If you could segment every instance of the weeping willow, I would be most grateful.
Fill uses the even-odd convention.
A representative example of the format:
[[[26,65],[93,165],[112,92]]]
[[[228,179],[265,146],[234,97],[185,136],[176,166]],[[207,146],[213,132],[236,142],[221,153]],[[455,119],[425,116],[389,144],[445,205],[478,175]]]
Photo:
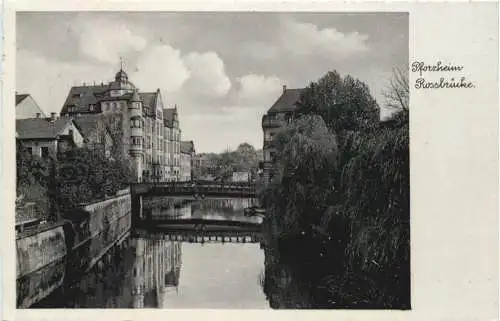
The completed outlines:
[[[276,238],[289,235],[308,234],[313,237],[331,240],[324,252],[325,256],[321,264],[326,266],[326,276],[310,290],[321,292],[321,297],[326,295],[317,288],[326,287],[329,293],[325,298],[328,304],[339,307],[398,308],[409,308],[409,265],[410,261],[409,194],[409,141],[408,118],[399,114],[393,118],[397,121],[380,124],[371,130],[346,132],[339,148],[336,136],[319,115],[305,115],[291,123],[276,137],[278,173],[271,183],[261,193],[262,200],[269,212],[268,220],[269,234]],[[312,250],[296,248],[297,256],[302,251]],[[308,273],[319,273],[319,263],[317,270]],[[331,249],[340,247],[341,251]]]
[[[342,214],[349,221],[349,232],[345,249],[346,273],[343,279],[361,286],[352,289],[351,294],[377,307],[386,308],[409,308],[410,274],[410,225],[409,138],[408,121],[395,128],[383,126],[374,132],[353,134],[350,138],[346,152],[350,155],[340,172],[342,193],[344,201]],[[338,284],[333,286],[333,291],[338,291]],[[397,115],[398,122],[401,116]]]

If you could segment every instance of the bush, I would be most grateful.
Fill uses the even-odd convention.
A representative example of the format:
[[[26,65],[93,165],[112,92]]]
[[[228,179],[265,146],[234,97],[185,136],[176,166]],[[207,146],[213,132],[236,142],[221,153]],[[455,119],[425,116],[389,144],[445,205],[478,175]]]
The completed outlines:
[[[113,195],[121,188],[125,187],[131,180],[131,171],[126,161],[120,161],[107,159],[102,153],[95,152],[86,148],[80,149],[73,149],[61,155],[59,159],[57,173],[57,179],[58,203],[61,209],[70,209],[82,203],[86,203]]]

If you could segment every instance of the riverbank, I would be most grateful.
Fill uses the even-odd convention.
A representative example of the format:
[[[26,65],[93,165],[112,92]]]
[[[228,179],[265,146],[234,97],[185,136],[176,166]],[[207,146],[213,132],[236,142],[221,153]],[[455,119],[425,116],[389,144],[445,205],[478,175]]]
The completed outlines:
[[[52,292],[62,284],[65,279],[76,279],[84,272],[92,268],[106,252],[116,244],[129,235],[131,226],[131,200],[129,191],[123,190],[112,198],[82,205],[65,214],[60,222],[43,224],[29,230],[16,234],[17,268],[17,308],[26,308],[41,300]]]

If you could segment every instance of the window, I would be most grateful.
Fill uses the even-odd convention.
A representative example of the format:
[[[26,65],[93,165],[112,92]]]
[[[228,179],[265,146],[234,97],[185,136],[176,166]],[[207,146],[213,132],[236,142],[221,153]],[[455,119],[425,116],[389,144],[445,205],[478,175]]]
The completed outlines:
[[[49,155],[49,148],[47,147],[41,147],[41,157],[43,158],[47,158]]]
[[[141,128],[142,123],[141,119],[137,118],[132,118],[131,121],[131,128]]]
[[[142,137],[132,137],[132,144],[134,145],[141,146],[142,144]]]
[[[94,105],[89,105],[89,109],[90,111],[94,111]]]

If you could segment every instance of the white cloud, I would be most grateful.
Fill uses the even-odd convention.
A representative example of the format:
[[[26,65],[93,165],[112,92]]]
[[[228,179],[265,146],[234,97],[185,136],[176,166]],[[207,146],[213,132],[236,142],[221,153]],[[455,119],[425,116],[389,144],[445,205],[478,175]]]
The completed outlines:
[[[257,107],[265,105],[268,108],[272,102],[274,100],[278,97],[282,89],[283,83],[281,79],[275,76],[268,76],[253,74],[247,74],[240,78],[239,80],[240,87],[237,93],[237,103],[244,106],[253,106]]]
[[[231,87],[231,82],[225,71],[224,63],[217,53],[213,52],[200,53],[192,52],[183,57],[183,61],[191,73],[191,75],[186,84],[187,89],[191,93],[204,96],[210,96],[221,97],[226,95],[229,91]]]
[[[348,57],[352,54],[367,51],[368,47],[366,43],[368,36],[355,32],[345,34],[333,28],[329,28],[319,29],[316,25],[309,23],[301,23],[286,19],[282,21],[281,27],[284,34],[280,37],[283,48],[297,55],[306,55],[325,54],[334,57]]]
[[[349,58],[354,54],[362,53],[369,50],[367,42],[368,36],[357,32],[345,33],[341,32],[334,28],[326,28],[320,29],[316,24],[299,22],[289,19],[281,19],[277,29],[276,41],[272,42],[265,42],[255,41],[247,43],[242,47],[246,55],[259,60],[267,60],[286,59],[291,56],[296,59],[300,57],[306,59],[310,62],[314,59],[321,58],[333,61],[335,60]]]
[[[97,83],[110,78],[114,75],[114,71],[112,67],[100,66],[84,63],[69,63],[53,61],[26,50],[21,50],[17,52],[16,61],[16,90],[20,93],[27,93],[31,94],[45,112],[55,112],[59,113],[65,100],[71,86],[76,85],[80,85],[84,82],[90,84],[94,81]]]
[[[80,31],[79,43],[80,51],[84,54],[89,57],[105,63],[118,63],[120,56],[123,56],[131,52],[143,50],[146,45],[146,40],[141,36],[134,34],[130,28],[126,26],[124,22],[114,20],[98,18],[98,19],[79,20],[75,28]]]
[[[180,90],[184,83],[191,77],[191,73],[188,69],[181,56],[180,51],[167,45],[163,45],[150,48],[142,53],[138,58],[136,68],[131,68],[129,75],[131,81],[143,91],[151,91],[156,88],[160,88],[169,92]]]

